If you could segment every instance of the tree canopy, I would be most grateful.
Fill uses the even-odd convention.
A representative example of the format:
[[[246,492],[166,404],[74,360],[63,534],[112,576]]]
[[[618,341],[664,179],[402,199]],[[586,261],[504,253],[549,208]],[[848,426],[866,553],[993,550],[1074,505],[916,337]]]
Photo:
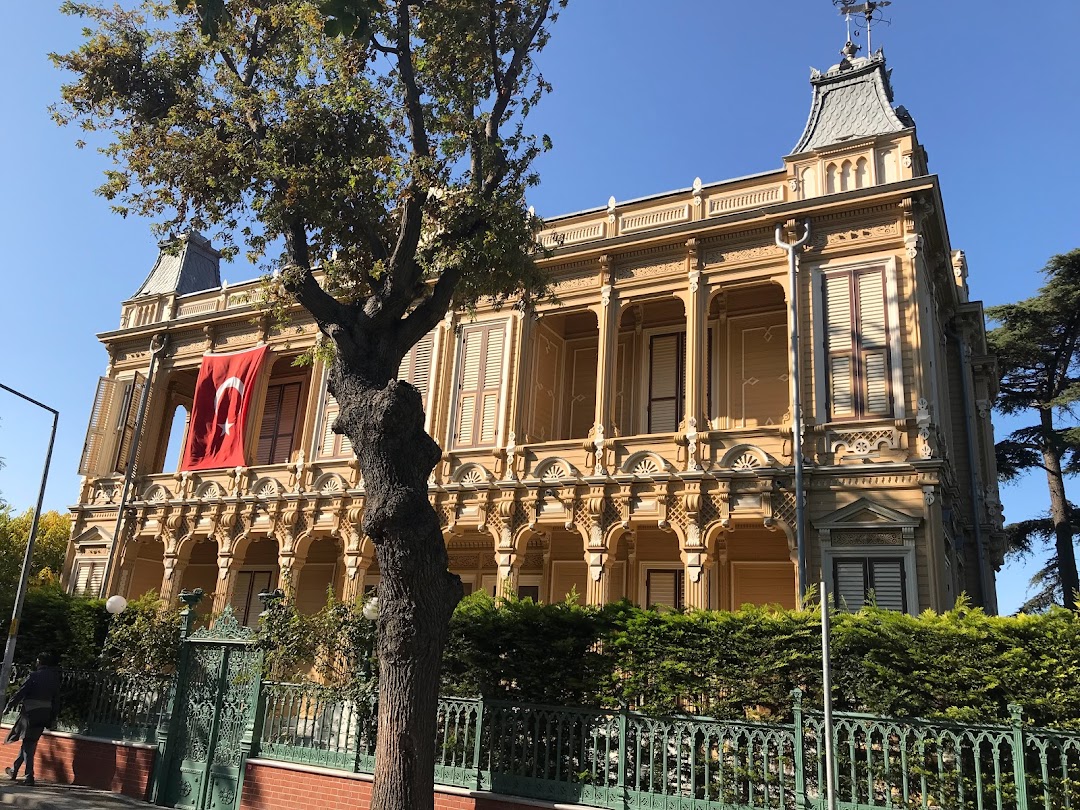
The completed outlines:
[[[361,531],[375,544],[380,568],[378,638],[381,725],[372,807],[381,810],[432,807],[436,681],[427,676],[438,669],[450,616],[463,591],[459,578],[449,572],[439,520],[428,499],[427,479],[443,452],[424,430],[423,405],[416,388],[396,379],[402,357],[451,310],[471,310],[482,298],[524,306],[546,292],[546,278],[534,263],[539,222],[526,208],[525,191],[538,180],[532,162],[551,142],[526,130],[526,116],[550,87],[533,62],[566,0],[177,0],[143,0],[130,9],[67,1],[62,8],[89,22],[82,47],[52,59],[72,75],[53,111],[57,121],[106,136],[103,151],[114,163],[99,191],[119,213],[151,217],[162,234],[186,228],[212,229],[227,258],[243,252],[272,273],[266,305],[282,316],[296,302],[310,312],[326,342],[330,390],[340,406],[333,430],[350,438],[365,483]]]
[[[38,584],[58,581],[63,567],[70,533],[70,516],[54,511],[43,512],[39,520],[31,566],[31,583]],[[0,595],[0,602],[7,602],[10,612],[10,599],[14,595],[20,575],[33,515],[32,508],[17,515],[9,508],[0,510]]]
[[[1005,415],[1033,414],[1035,421],[1014,431],[996,445],[998,469],[1003,480],[1013,480],[1028,470],[1041,469],[1046,473],[1051,505],[1048,518],[1006,527],[1016,553],[1030,553],[1039,542],[1054,539],[1053,572],[1045,568],[1036,577],[1039,589],[1032,606],[1046,604],[1052,591],[1054,602],[1075,607],[1074,596],[1080,587],[1075,558],[1075,538],[1080,527],[1066,497],[1065,478],[1080,469],[1080,427],[1075,409],[1080,401],[1080,248],[1070,252],[1052,257],[1042,271],[1046,281],[1034,297],[1015,303],[988,308],[987,315],[998,324],[988,335],[988,343],[999,362],[1000,392],[995,408]],[[1052,531],[1047,533],[1047,519]]]

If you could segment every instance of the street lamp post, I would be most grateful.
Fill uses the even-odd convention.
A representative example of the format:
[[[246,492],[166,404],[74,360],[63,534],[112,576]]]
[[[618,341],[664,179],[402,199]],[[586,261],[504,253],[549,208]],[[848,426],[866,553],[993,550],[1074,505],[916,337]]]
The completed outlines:
[[[55,439],[58,417],[58,411],[18,391],[0,383],[0,388],[51,413],[52,421],[50,437],[37,501],[28,537],[18,586],[7,637],[3,662],[0,672],[0,702],[5,700],[12,670],[19,623],[25,599],[31,567],[34,544],[43,502]]]

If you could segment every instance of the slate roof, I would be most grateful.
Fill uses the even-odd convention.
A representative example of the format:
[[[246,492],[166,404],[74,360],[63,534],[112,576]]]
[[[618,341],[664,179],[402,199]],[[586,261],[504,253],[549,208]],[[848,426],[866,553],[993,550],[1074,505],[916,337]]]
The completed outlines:
[[[219,288],[221,284],[219,271],[220,253],[213,248],[208,240],[197,232],[192,231],[177,238],[161,242],[159,255],[152,270],[132,298],[171,293],[183,295]]]
[[[849,45],[844,52],[844,59],[825,73],[814,70],[812,74],[813,99],[810,113],[804,132],[791,154],[798,154],[838,143],[846,140],[897,132],[914,127],[914,122],[903,107],[892,108],[893,95],[883,53],[881,49],[868,58],[855,58],[853,47]]]

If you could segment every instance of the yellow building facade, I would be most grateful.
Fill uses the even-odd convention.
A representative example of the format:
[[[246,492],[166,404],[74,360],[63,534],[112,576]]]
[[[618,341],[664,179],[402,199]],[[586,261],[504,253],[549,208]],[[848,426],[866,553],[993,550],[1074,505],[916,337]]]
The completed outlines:
[[[813,103],[804,134],[779,168],[756,175],[693,187],[547,220],[541,237],[555,297],[533,309],[451,313],[409,353],[399,373],[424,395],[428,430],[445,452],[430,481],[430,498],[442,521],[451,566],[467,587],[555,601],[571,593],[591,604],[626,598],[643,605],[730,609],[749,603],[794,606],[805,587],[823,579],[842,605],[856,608],[868,600],[906,612],[948,609],[961,592],[996,611],[995,578],[1004,550],[990,414],[996,383],[980,302],[968,299],[966,258],[949,241],[940,190],[906,110],[895,108],[882,53],[860,59],[849,46],[838,65],[812,77]],[[351,600],[379,581],[374,547],[360,532],[365,486],[347,439],[331,432],[337,404],[327,392],[325,368],[292,365],[317,339],[317,327],[298,309],[293,324],[278,325],[259,309],[262,281],[225,285],[213,246],[194,233],[163,254],[142,286],[122,307],[120,328],[99,335],[108,352],[84,449],[67,575],[72,590],[136,596],[154,588],[167,598],[197,586],[253,624],[260,590],[288,586],[303,610],[316,610],[328,596]],[[177,473],[176,462],[202,356],[262,345],[271,350],[251,407],[244,467]],[[128,455],[153,340],[168,339],[152,378],[138,456],[118,540],[114,538]],[[796,528],[793,369],[802,407],[805,583],[799,581],[799,533]],[[792,287],[788,248],[808,232]]]

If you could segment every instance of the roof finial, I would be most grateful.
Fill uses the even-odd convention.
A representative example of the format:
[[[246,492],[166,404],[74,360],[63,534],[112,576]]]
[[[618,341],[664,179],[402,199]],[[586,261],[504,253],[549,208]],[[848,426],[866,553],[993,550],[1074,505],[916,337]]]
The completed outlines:
[[[867,0],[861,4],[856,0],[832,0],[834,6],[840,7],[840,12],[845,18],[847,29],[847,41],[849,46],[852,41],[852,18],[856,15],[861,15],[864,21],[862,25],[866,30],[867,38],[867,55],[872,56],[872,31],[873,23],[877,22],[890,23],[878,12],[883,8],[891,5],[891,0]],[[858,37],[860,32],[856,29],[853,36]],[[859,23],[856,19],[856,27],[859,28]]]

